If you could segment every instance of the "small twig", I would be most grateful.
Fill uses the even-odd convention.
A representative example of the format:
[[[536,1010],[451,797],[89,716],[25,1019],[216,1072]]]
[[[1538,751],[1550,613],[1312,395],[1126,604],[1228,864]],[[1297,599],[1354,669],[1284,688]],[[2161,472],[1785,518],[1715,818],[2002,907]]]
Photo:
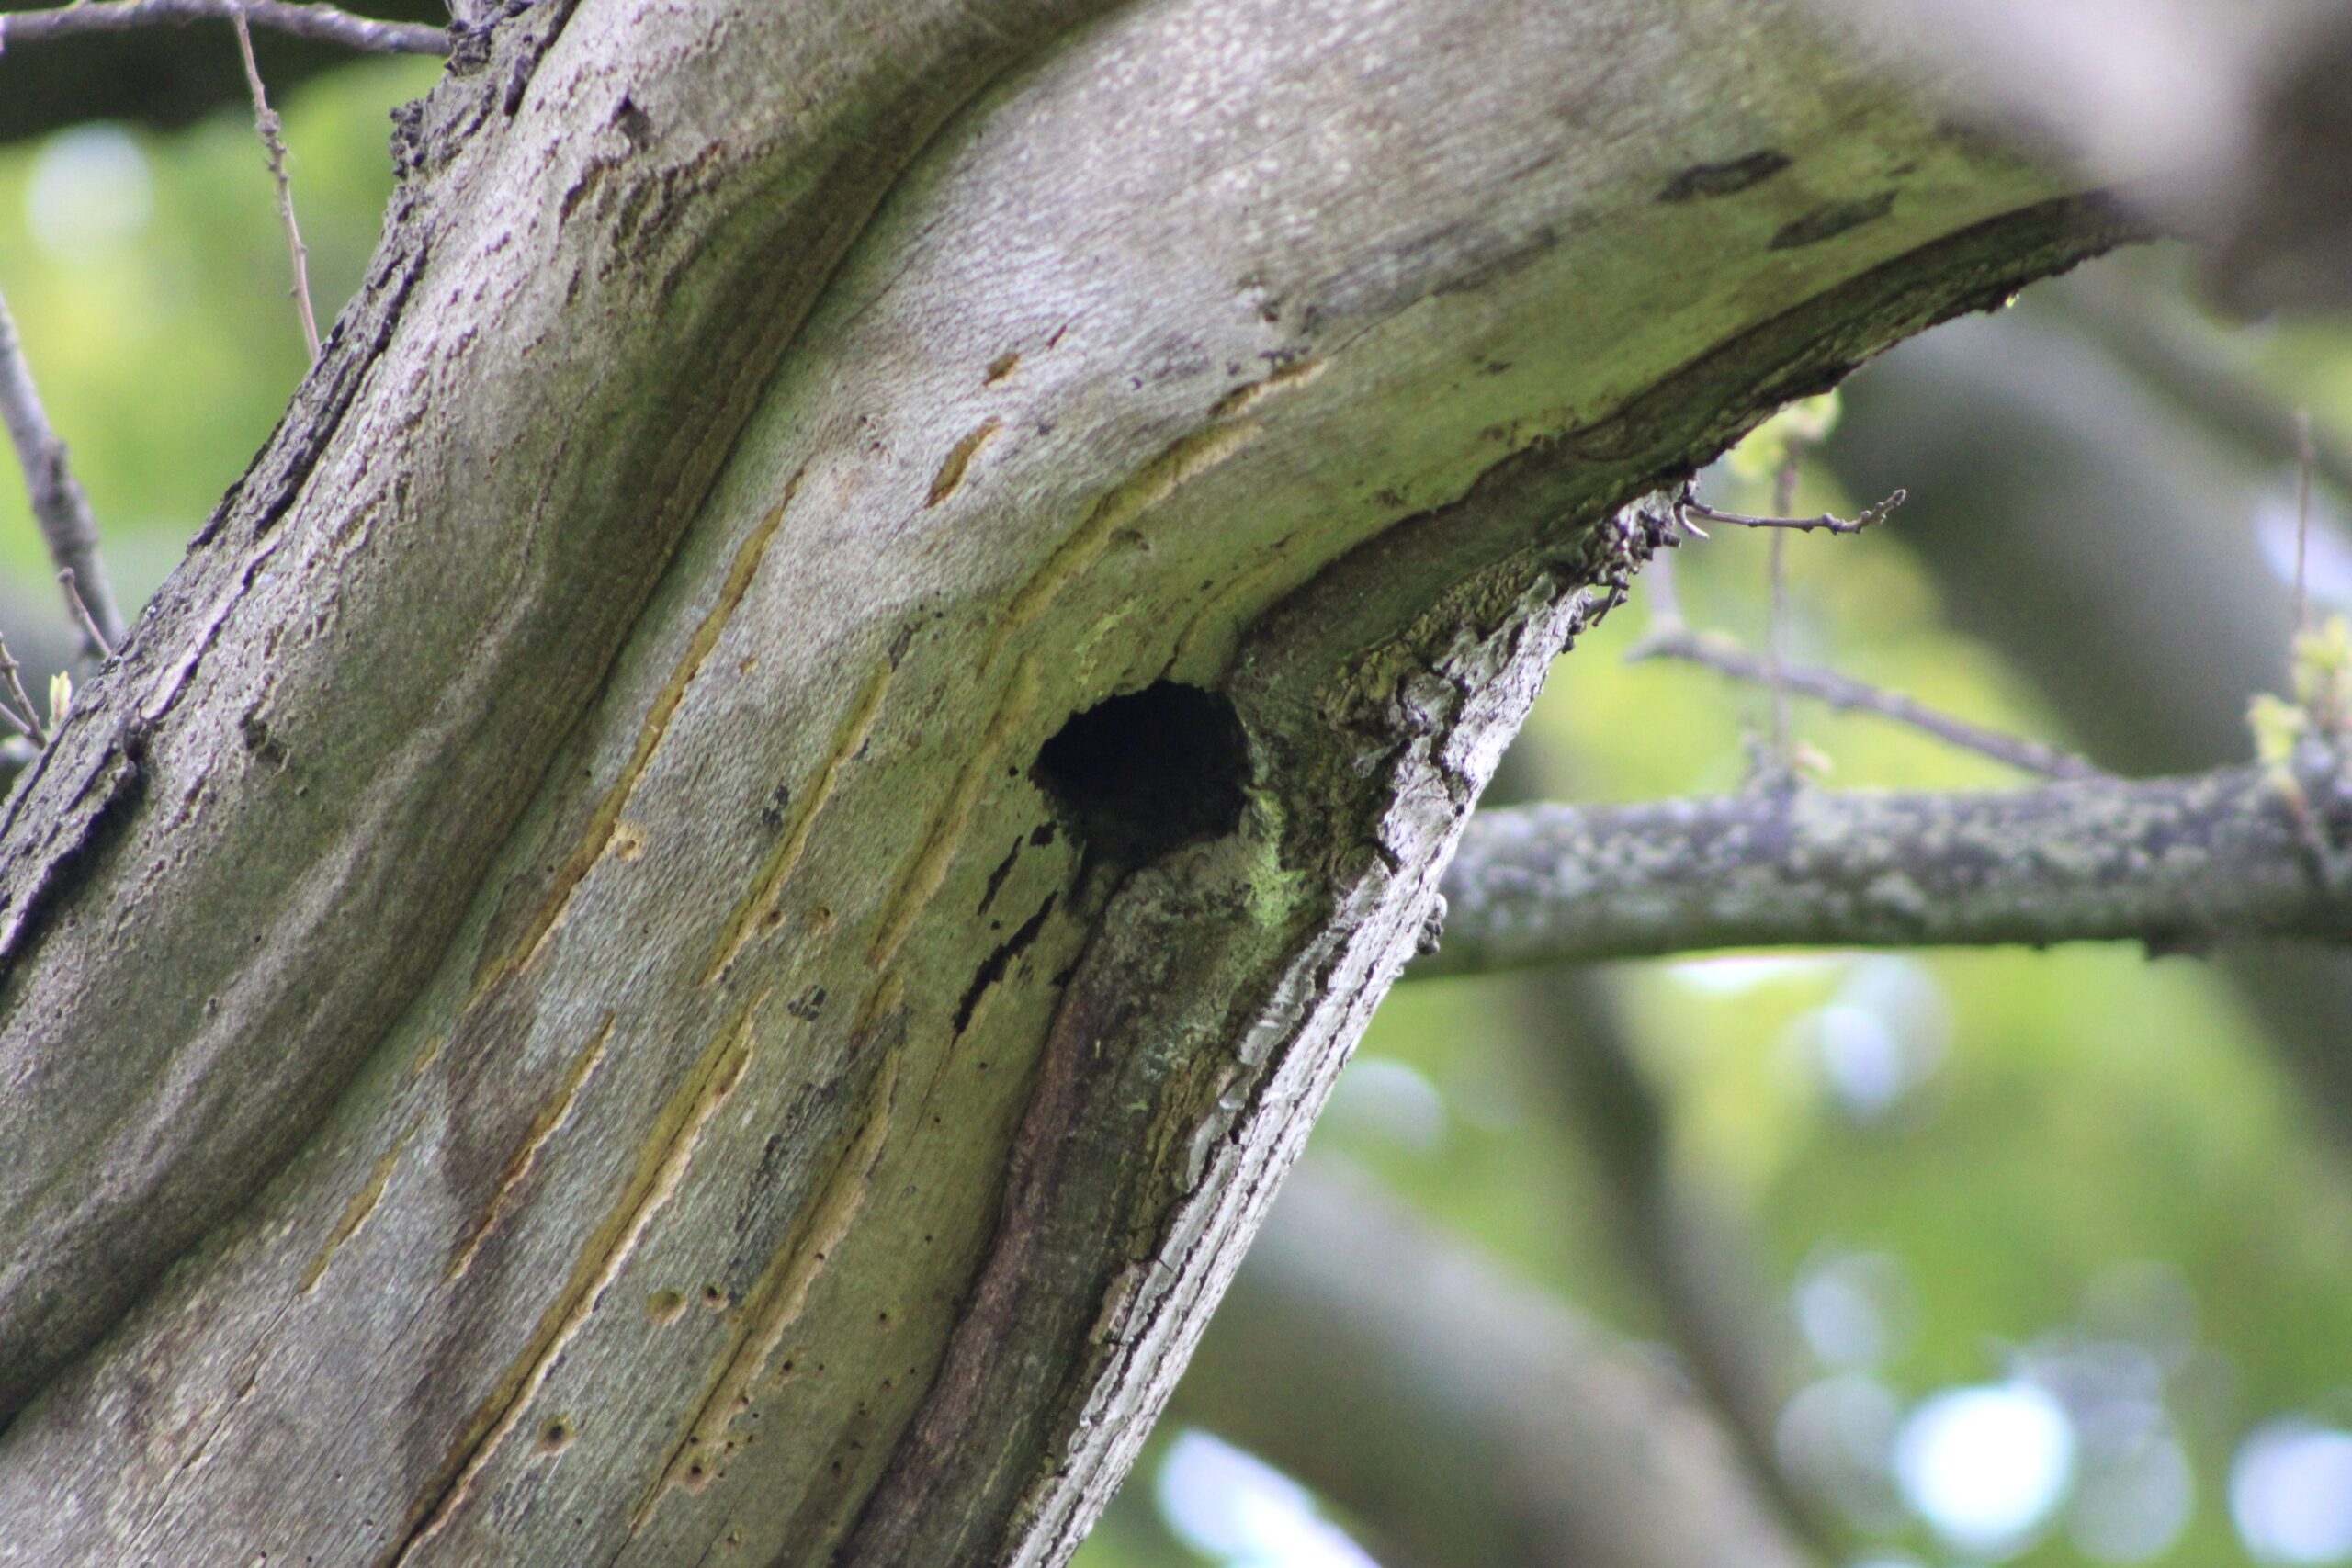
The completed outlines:
[[[1782,777],[1794,777],[1788,692],[1784,678],[1788,606],[1785,556],[1788,531],[1776,529],[1768,536],[1769,611],[1766,654],[1770,686],[1772,765]],[[1799,473],[1797,443],[1790,441],[1775,480],[1773,505],[1776,513],[1784,516],[1792,512]]]
[[[1757,516],[1723,511],[1700,502],[1687,493],[1673,505],[1676,521],[1691,534],[1703,538],[1710,536],[1690,521],[1693,517],[1739,526],[1809,532],[1819,528],[1838,535],[1857,534],[1880,524],[1906,499],[1906,491],[1898,489],[1880,502],[1848,521],[1826,513],[1814,517]]]
[[[279,214],[288,242],[294,277],[292,289],[311,360],[315,363],[320,355],[321,344],[307,281],[307,249],[300,237],[294,211],[280,118],[269,107],[254,55],[243,5],[233,4],[230,12],[255,113],[255,123],[277,188]]]
[[[1784,666],[1779,674],[1786,689],[1842,710],[1869,713],[1926,732],[1951,744],[2026,772],[2054,779],[2089,779],[2107,776],[2091,763],[2060,750],[1949,716],[1911,699],[1817,667]],[[1628,661],[1662,658],[1699,665],[1736,679],[1762,682],[1771,678],[1767,662],[1728,642],[1677,627],[1650,634],[1626,654]]]
[[[46,747],[48,737],[40,720],[38,711],[19,678],[19,666],[8,650],[4,638],[0,638],[0,694],[7,700],[0,701],[0,718],[38,747]]]
[[[25,477],[32,513],[55,566],[79,584],[79,594],[68,591],[68,605],[85,628],[85,651],[93,659],[101,659],[122,636],[122,625],[98,553],[98,534],[86,495],[70,469],[65,446],[53,430],[39,397],[4,296],[0,298],[0,423],[6,423]]]
[[[85,645],[95,648],[100,660],[111,656],[115,645],[106,636],[81,594],[75,570],[70,567],[59,571],[59,580],[69,607],[85,639]]]
[[[10,45],[39,43],[63,37],[119,33],[154,26],[183,26],[192,22],[249,15],[253,24],[303,38],[370,52],[447,55],[450,47],[447,29],[424,24],[387,21],[356,16],[324,4],[298,4],[282,0],[80,0],[58,8],[0,15],[0,52]]]

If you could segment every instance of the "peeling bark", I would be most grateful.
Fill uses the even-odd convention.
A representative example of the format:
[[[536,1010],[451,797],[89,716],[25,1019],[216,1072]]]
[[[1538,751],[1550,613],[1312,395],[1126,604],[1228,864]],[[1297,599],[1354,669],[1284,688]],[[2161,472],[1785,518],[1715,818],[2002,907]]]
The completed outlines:
[[[1936,124],[1783,6],[1151,0],[1088,22],[1082,4],[790,7],[546,0],[468,39],[422,113],[376,273],[278,433],[0,823],[0,1135],[24,1155],[0,1179],[0,1391],[17,1414],[0,1443],[0,1561],[300,1559],[343,1562],[1059,1562],[1115,1486],[1374,1002],[1419,940],[1453,838],[1557,649],[1613,601],[1653,542],[1634,504],[1887,343],[2115,243],[2124,225],[2054,175]],[[1189,688],[1159,714],[1219,766],[1073,767],[1056,739],[1114,700]]]

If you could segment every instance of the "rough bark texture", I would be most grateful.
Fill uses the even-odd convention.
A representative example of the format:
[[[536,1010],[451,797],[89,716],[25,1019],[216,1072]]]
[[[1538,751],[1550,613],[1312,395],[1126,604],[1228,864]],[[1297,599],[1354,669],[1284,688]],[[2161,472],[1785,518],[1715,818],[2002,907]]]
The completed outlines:
[[[1628,505],[1884,344],[2112,243],[2119,226],[2041,172],[1917,115],[1779,6],[1152,0],[1087,24],[1083,3],[859,6],[544,0],[460,42],[450,80],[411,122],[403,189],[373,276],[272,443],[8,808],[1,845],[0,1393],[17,1412],[0,1445],[0,1561],[429,1562],[1056,1562],[1115,1485],[1369,1010],[1420,937],[1453,838],[1556,649],[1615,593],[1649,543]]]
[[[2240,768],[2177,779],[2084,781],[1999,793],[1888,793],[1769,789],[1740,795],[1594,807],[1541,805],[1480,814],[1468,828],[1442,887],[1449,907],[1443,942],[1413,974],[1478,973],[1521,966],[1750,946],[2052,944],[2075,941],[2140,940],[2158,948],[2205,947],[2218,941],[2288,937],[2340,942],[2352,932],[2352,775],[2329,748],[2307,744],[2301,767]]]

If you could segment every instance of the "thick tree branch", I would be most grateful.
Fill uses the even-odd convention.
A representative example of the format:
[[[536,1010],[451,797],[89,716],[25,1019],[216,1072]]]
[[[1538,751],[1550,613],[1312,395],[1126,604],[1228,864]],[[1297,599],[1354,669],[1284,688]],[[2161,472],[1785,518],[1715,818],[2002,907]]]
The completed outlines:
[[[232,20],[241,15],[253,26],[274,29],[296,37],[368,52],[447,55],[450,49],[448,28],[425,24],[375,19],[348,13],[328,5],[295,3],[291,0],[100,0],[96,3],[31,11],[0,13],[0,53],[14,47],[68,38],[117,34],[158,27],[183,26],[200,20]]]
[[[415,118],[392,235],[287,425],[23,787],[0,847],[15,1006],[0,1025],[11,1197],[0,1373],[19,1396],[0,1506],[53,1561],[369,1551],[409,1565],[483,1562],[1059,1562],[1118,1479],[1373,1004],[1424,927],[1445,852],[1561,642],[1620,593],[1648,538],[1629,507],[1887,343],[2117,241],[2103,206],[1918,116],[1777,6],[1152,0],[1104,18],[1074,1],[836,6],[545,0],[500,22]],[[1099,810],[1037,765],[1073,717],[1157,692],[1162,712],[1226,708],[1232,817],[1123,879]]]
[[[2153,781],[2085,780],[2008,793],[1883,794],[1781,791],[1605,807],[1533,807],[1487,813],[1472,822],[1444,885],[1450,913],[1441,950],[1416,966],[1415,975],[1484,972],[1541,963],[1654,955],[1727,947],[2050,944],[2082,940],[2137,940],[2165,949],[2247,937],[2352,937],[2352,777],[2339,759],[2314,757],[2290,777],[2250,767]]]
[[[481,872],[621,644],[780,357],[875,206],[948,116],[1014,57],[1068,28],[1101,0],[1033,0],[1020,6],[899,0],[838,21],[820,9],[705,5],[682,12],[549,0],[508,18],[401,123],[402,182],[368,281],[345,312],[277,434],[204,530],[106,681],[91,682],[0,825],[0,963],[13,1004],[0,1016],[0,1055],[26,1089],[0,1102],[0,1136],[23,1156],[0,1180],[0,1214],[15,1247],[0,1263],[0,1404],[16,1404],[59,1350],[91,1332],[158,1266],[217,1222],[315,1119],[441,953]],[[86,851],[122,829],[121,847],[167,837],[174,885],[209,889],[186,904],[150,883],[134,928],[49,922],[99,860]],[[141,977],[51,1001],[36,974],[94,940]],[[751,63],[806,53],[828,62],[821,101],[804,111]],[[84,1134],[107,1125],[144,1152],[112,1179],[55,1177],[99,1155]],[[205,809],[186,819],[129,807],[195,780],[208,777]],[[343,945],[353,962],[299,976],[272,956]],[[427,415],[503,382],[462,431]],[[345,660],[361,657],[401,678],[354,684]],[[566,112],[521,113],[534,90],[561,95]],[[731,28],[726,69],[705,61],[710,32]],[[178,1053],[179,1068],[141,1075],[146,1052]],[[121,1093],[90,1093],[89,1074],[125,1075]],[[170,1202],[151,1195],[209,1166]],[[537,74],[548,52],[563,62],[549,87]]]

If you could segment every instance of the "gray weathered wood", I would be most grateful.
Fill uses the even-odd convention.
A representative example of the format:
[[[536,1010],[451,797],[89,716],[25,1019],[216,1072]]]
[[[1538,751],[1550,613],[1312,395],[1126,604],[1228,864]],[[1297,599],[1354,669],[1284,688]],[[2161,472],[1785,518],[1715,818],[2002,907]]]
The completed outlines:
[[[0,1442],[0,1561],[628,1563],[1058,1562],[1119,1478],[1373,1003],[1418,942],[1453,835],[1557,649],[1617,594],[1649,543],[1626,506],[1883,344],[2113,243],[2120,225],[2058,179],[1917,112],[1781,5],[1151,0],[1085,24],[1082,6],[541,3],[466,45],[420,118],[379,267],[278,434],[9,809],[0,842],[0,1388],[23,1407]],[[1218,693],[1248,739],[1232,821],[1131,869],[1114,849],[1216,792],[1205,736],[1154,763],[1119,829],[1050,800],[1034,763],[1071,715],[1169,680]]]

